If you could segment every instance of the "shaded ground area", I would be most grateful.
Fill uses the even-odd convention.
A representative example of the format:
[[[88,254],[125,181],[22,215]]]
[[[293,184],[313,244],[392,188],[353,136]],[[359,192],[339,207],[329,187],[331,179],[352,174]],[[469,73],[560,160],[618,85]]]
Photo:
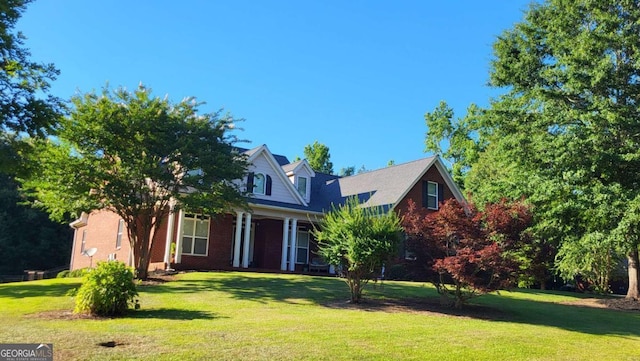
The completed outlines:
[[[361,304],[355,304],[348,302],[332,302],[325,305],[330,308],[349,309],[368,311],[379,311],[393,313],[407,313],[426,314],[438,316],[446,316],[471,318],[493,320],[505,320],[509,318],[508,313],[498,309],[486,306],[469,304],[460,309],[453,308],[447,305],[443,305],[438,298],[406,298],[404,299],[365,299]]]
[[[332,302],[325,305],[331,308],[350,309],[368,311],[419,313],[447,316],[465,317],[492,320],[505,320],[509,318],[509,314],[496,308],[481,305],[467,304],[460,309],[456,309],[447,305],[443,305],[438,298],[428,297],[423,298],[391,299],[365,299],[361,304],[355,304],[347,302]],[[622,298],[586,298],[578,300],[558,303],[562,305],[582,307],[589,307],[607,309],[622,311],[640,312],[640,301]]]
[[[586,307],[603,308],[619,310],[632,311],[640,311],[640,301],[630,299],[620,298],[605,299],[589,298],[577,300],[576,301],[564,302],[560,304]]]
[[[376,312],[427,314],[448,317],[459,317],[491,320],[506,321],[513,317],[510,312],[495,307],[473,304],[467,304],[461,309],[456,309],[441,303],[439,297],[407,297],[403,298],[377,297],[366,297],[361,304],[354,304],[344,301],[345,298],[332,296],[330,292],[317,286],[324,281],[328,280],[314,279],[315,284],[313,291],[323,293],[326,297],[318,303],[326,307],[338,309],[349,309]],[[262,297],[269,294],[273,298],[278,299],[282,296],[290,296],[283,286],[284,282],[280,280],[256,280],[237,277],[232,280],[227,280],[213,287],[239,292],[238,297],[243,299],[255,297],[257,292]],[[585,298],[566,302],[558,302],[558,305],[596,308],[635,312],[640,312],[640,301],[631,300],[623,298]],[[217,315],[174,309],[158,309],[156,310],[139,310],[123,317],[146,318],[187,319],[201,319],[216,318]],[[26,317],[46,319],[101,319],[103,318],[84,314],[75,314],[70,310],[58,310],[32,314]],[[143,290],[153,292],[158,291],[153,286],[175,281],[175,272],[170,273],[158,272],[151,275],[148,280],[141,282],[139,287]],[[295,287],[298,291],[305,285],[296,282]],[[198,288],[188,287],[188,292],[198,292]],[[176,289],[163,289],[162,290],[175,293]],[[213,284],[222,281],[208,281]],[[267,286],[261,289],[255,285]],[[277,294],[269,293],[278,290]],[[244,285],[245,281],[252,285]],[[274,281],[278,285],[271,285]]]
[[[406,299],[366,299],[360,304],[355,304],[347,302],[332,302],[325,305],[332,308],[372,311],[430,314],[436,315],[475,318],[480,319],[501,320],[505,320],[509,318],[509,314],[499,309],[486,306],[470,304],[466,305],[461,309],[457,309],[442,304],[438,298],[410,298]],[[610,299],[586,298],[569,302],[561,302],[560,304],[571,306],[586,307],[640,312],[640,301],[621,298]]]

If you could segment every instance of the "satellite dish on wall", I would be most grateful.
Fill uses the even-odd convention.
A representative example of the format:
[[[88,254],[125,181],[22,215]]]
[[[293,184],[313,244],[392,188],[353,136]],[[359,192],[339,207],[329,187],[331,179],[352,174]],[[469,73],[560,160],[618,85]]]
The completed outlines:
[[[95,255],[97,251],[97,248],[93,247],[85,250],[82,253],[82,255],[88,256],[90,259],[90,267],[88,268],[92,268],[92,259],[93,255]]]
[[[89,248],[82,252],[82,254],[86,256],[91,257],[97,252],[97,248],[93,247],[95,248]]]

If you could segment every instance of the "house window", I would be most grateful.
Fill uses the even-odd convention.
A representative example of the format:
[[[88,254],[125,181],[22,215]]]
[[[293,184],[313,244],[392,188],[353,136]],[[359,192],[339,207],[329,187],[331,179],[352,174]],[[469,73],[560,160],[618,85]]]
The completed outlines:
[[[297,249],[296,256],[297,254],[296,263],[303,264],[308,264],[309,242],[309,232],[305,231],[298,231],[297,236]]]
[[[120,219],[118,225],[117,235],[116,240],[116,248],[119,249],[121,248],[122,243],[122,239],[124,228],[124,220],[122,219]]]
[[[83,230],[82,234],[81,249],[81,253],[85,251],[86,241],[86,230]]]
[[[255,194],[259,194],[264,195],[265,193],[265,178],[264,174],[258,173],[254,175],[253,186],[253,193]]]
[[[438,183],[432,182],[428,181],[430,182],[427,182],[427,190],[426,194],[427,202],[427,208],[437,210],[438,208],[438,198],[439,200],[438,193]]]
[[[300,194],[302,197],[306,197],[307,189],[307,178],[305,177],[298,177],[297,189]]]
[[[296,260],[296,264],[308,264],[309,244],[309,232],[302,230],[298,230],[297,235]],[[287,262],[291,262],[290,261],[291,238],[287,248]]]
[[[260,173],[255,174],[249,172],[247,180],[247,192],[255,194],[264,195],[271,195],[272,189],[272,178],[268,175]]]
[[[191,255],[206,256],[207,254],[209,235],[209,229],[210,221],[209,217],[194,215],[185,215],[183,221],[182,254]]]

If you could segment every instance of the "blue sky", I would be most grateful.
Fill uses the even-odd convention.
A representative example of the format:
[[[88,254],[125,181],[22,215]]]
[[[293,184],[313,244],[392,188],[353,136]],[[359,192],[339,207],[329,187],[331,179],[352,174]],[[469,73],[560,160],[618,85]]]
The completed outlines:
[[[530,0],[438,1],[417,0],[397,1],[367,0],[276,0],[270,1],[144,0],[134,1],[38,0],[31,4],[16,27],[26,35],[33,60],[54,63],[62,73],[52,85],[51,93],[66,99],[79,92],[98,91],[106,84],[133,89],[141,82],[153,89],[154,94],[178,101],[188,95],[208,103],[200,108],[207,113],[221,108],[244,120],[239,138],[251,141],[247,148],[267,143],[270,151],[290,157],[302,156],[304,146],[317,140],[329,146],[335,172],[346,166],[365,167],[370,170],[384,167],[391,160],[400,163],[424,157],[425,112],[433,110],[440,100],[446,100],[461,117],[470,103],[487,105],[489,98],[500,93],[486,86],[493,43],[498,35],[521,20]]]

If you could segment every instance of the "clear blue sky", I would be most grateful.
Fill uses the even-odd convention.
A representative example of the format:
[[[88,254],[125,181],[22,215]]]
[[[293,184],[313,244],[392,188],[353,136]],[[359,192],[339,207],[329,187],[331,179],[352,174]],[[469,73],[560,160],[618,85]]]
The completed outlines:
[[[439,1],[327,0],[236,0],[222,1],[192,0],[120,0],[98,1],[76,0],[38,0],[31,4],[16,27],[25,34],[34,60],[54,63],[62,73],[52,86],[52,93],[66,99],[78,92],[98,91],[106,84],[134,89],[140,81],[152,88],[155,94],[177,101],[189,95],[208,103],[200,109],[207,112],[223,108],[237,117],[246,118],[239,136],[252,142],[247,147],[267,144],[272,152],[290,157],[302,156],[304,146],[317,140],[329,146],[335,172],[346,166],[365,167],[370,170],[386,166],[389,160],[401,163],[424,157],[425,112],[433,110],[440,100],[446,100],[461,117],[470,103],[485,105],[497,92],[486,86],[493,42],[499,34],[521,20],[530,0]]]

